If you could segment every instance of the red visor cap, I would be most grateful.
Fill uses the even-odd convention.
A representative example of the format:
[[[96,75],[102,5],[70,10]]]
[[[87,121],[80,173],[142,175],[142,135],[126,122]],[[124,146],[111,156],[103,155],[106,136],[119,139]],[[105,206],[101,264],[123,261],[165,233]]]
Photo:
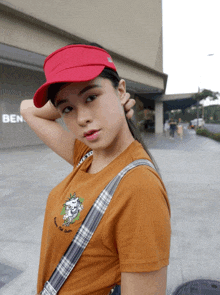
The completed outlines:
[[[116,71],[116,68],[114,64],[110,55],[104,50],[100,48],[92,46],[86,45],[69,45],[57,50],[51,54],[45,59],[44,66],[44,70],[46,78],[46,82],[37,90],[33,98],[34,104],[37,108],[41,108],[46,104],[48,100],[47,93],[48,87],[52,84],[57,83],[61,83],[82,82],[89,81],[96,78],[104,69],[106,67],[110,68]]]

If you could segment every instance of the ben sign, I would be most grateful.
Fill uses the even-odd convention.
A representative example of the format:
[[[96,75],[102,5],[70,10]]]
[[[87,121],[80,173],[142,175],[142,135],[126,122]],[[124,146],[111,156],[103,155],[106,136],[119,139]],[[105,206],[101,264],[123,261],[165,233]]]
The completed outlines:
[[[13,114],[2,114],[2,123],[18,123],[25,122],[25,121],[21,115]]]

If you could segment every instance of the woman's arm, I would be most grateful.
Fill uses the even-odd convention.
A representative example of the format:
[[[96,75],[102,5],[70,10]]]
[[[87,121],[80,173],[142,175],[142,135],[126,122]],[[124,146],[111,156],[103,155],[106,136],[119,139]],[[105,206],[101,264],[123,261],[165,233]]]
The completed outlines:
[[[32,99],[22,101],[20,108],[20,112],[23,117],[27,123],[42,141],[56,153],[73,166],[73,159],[74,145],[75,139],[74,135],[66,130],[64,130],[62,126],[55,120],[61,117],[60,115],[53,105],[49,101],[45,106],[41,108],[36,108],[33,103]]]
[[[167,268],[168,267],[163,267],[163,268],[157,271],[146,273],[125,273],[125,272],[121,274],[121,294],[124,295],[132,295],[136,294],[141,295],[165,295],[166,293]]]
[[[60,114],[53,105],[49,101],[43,108],[36,108],[33,103],[33,99],[22,101],[20,108],[20,112],[23,117],[27,123],[31,128],[44,143],[56,153],[73,166],[73,160],[74,146],[75,138],[73,133],[63,129],[61,125],[55,120],[60,118]],[[127,118],[129,119],[133,116],[134,112],[132,108],[135,104],[135,100],[130,98],[130,94],[127,92],[124,98],[123,103],[126,113]]]

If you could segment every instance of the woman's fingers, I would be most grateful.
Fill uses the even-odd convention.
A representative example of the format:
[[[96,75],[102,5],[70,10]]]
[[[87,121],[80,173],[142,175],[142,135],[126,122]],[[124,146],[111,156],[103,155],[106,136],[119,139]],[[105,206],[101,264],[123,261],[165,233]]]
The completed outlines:
[[[129,99],[124,106],[125,111],[126,113],[126,117],[129,119],[131,119],[134,113],[134,110],[131,108],[135,105],[136,101],[133,99]]]
[[[124,108],[127,113],[135,104],[137,102],[133,99],[130,99],[125,103]]]
[[[132,109],[126,113],[126,117],[129,119],[131,119],[134,113],[134,110]]]
[[[135,104],[136,102],[135,100],[130,98],[130,94],[128,93],[126,93],[121,103],[124,105],[124,109],[126,114],[126,117],[129,119],[133,116],[134,112],[132,108]]]

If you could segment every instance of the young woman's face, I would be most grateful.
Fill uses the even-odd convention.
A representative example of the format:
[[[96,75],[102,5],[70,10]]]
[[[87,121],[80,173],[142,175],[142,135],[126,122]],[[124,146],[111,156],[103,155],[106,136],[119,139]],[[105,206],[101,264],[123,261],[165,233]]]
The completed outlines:
[[[77,139],[83,142],[94,150],[105,149],[109,147],[120,139],[125,132],[127,132],[127,123],[125,118],[124,109],[121,102],[126,92],[124,80],[121,80],[117,89],[114,88],[110,80],[98,77],[98,78],[87,82],[73,83],[68,83],[62,87],[56,96],[55,105],[60,113],[68,129],[73,132]]]

